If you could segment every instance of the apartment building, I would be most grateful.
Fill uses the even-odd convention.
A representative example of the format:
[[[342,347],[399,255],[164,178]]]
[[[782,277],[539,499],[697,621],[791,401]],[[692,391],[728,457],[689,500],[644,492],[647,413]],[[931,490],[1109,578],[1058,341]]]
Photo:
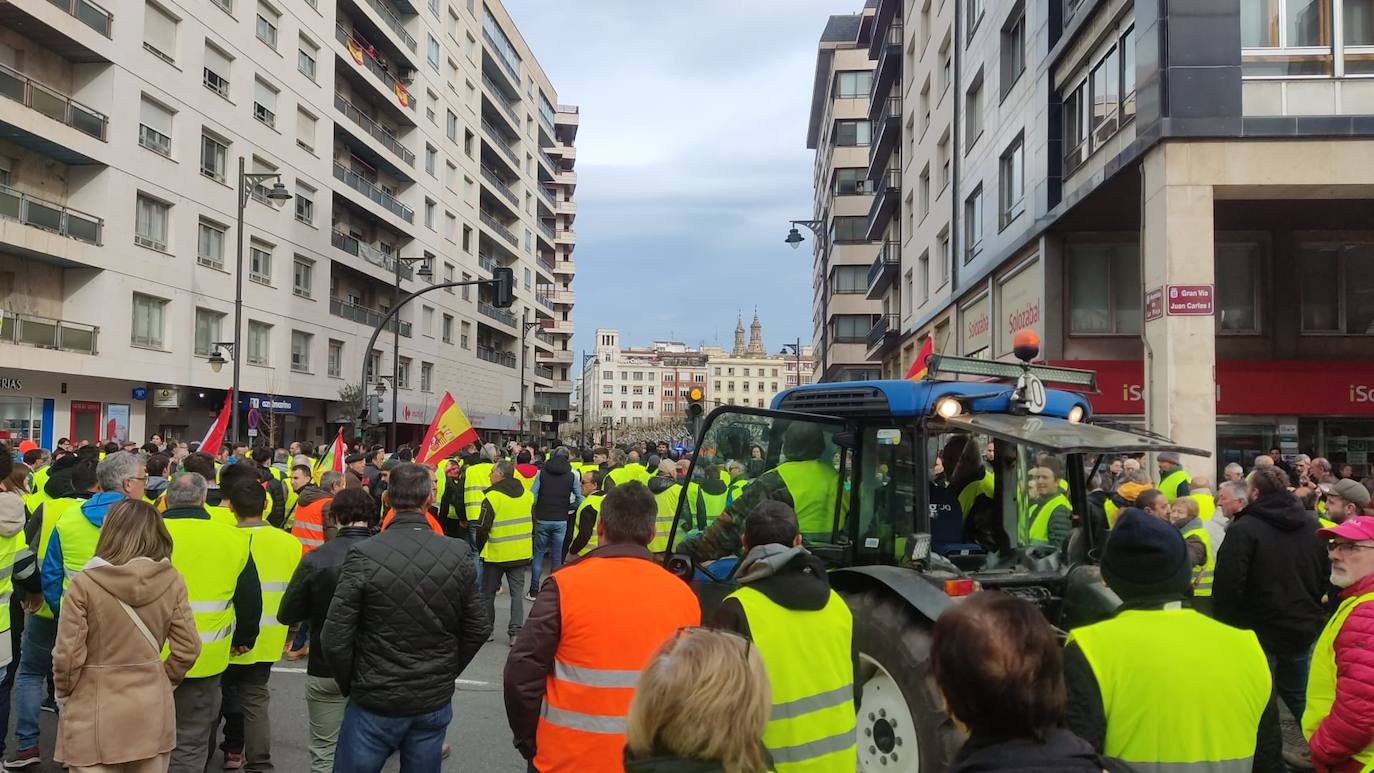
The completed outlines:
[[[622,347],[620,331],[614,329],[598,329],[594,358],[582,372],[587,427],[611,430],[624,427],[681,424],[687,416],[688,394],[693,387],[706,388],[706,358],[702,352],[677,341],[654,341],[649,347]]]
[[[521,427],[511,407],[523,403],[534,423],[524,429],[552,434],[568,414],[578,109],[558,104],[557,92],[499,2],[379,0],[140,0],[109,9],[92,0],[14,0],[0,8],[0,332],[0,436],[29,437],[49,448],[58,438],[199,437],[223,402],[233,370],[211,361],[239,360],[243,409],[261,406],[271,414],[274,439],[325,440],[352,417],[339,392],[365,374],[369,390],[385,391],[383,420],[395,409],[400,442],[418,440],[444,391],[451,391],[477,428],[497,434]],[[401,296],[440,282],[487,279],[496,265],[512,266],[517,279],[515,308],[495,309],[485,285],[436,290],[403,307],[393,325],[364,353],[371,332]],[[234,350],[236,248],[243,246],[241,343]],[[240,172],[278,175],[251,187],[238,230]]]
[[[936,351],[991,358],[1010,358],[1012,335],[1024,327],[1041,333],[1043,358],[1096,369],[1100,393],[1091,396],[1097,415],[1153,429],[1188,445],[1213,451],[1212,460],[1185,459],[1199,473],[1233,461],[1245,463],[1272,447],[1324,455],[1367,475],[1374,438],[1374,407],[1365,364],[1374,354],[1374,233],[1368,229],[1374,146],[1374,18],[1361,3],[1314,0],[1310,2],[1135,3],[1130,0],[879,0],[858,41],[887,41],[898,24],[903,30],[902,204],[893,215],[905,225],[898,282],[913,289],[901,303],[898,371],[905,369],[925,338],[933,337]]]
[[[824,381],[859,380],[878,376],[877,363],[868,353],[867,337],[883,307],[881,301],[867,298],[868,274],[881,244],[867,236],[867,219],[874,200],[874,185],[869,176],[871,136],[869,114],[874,68],[867,49],[859,44],[861,26],[872,23],[872,7],[856,14],[830,16],[819,40],[806,146],[816,152],[813,168],[813,221],[822,235],[812,239],[813,317],[812,346],[817,354],[817,376]]]
[[[701,350],[706,356],[706,363],[709,370],[708,410],[721,405],[737,405],[762,408],[769,407],[776,393],[803,383],[812,383],[816,366],[811,346],[804,346],[800,340],[784,345],[777,354],[770,354],[764,342],[761,320],[754,314],[747,344],[742,319],[737,320],[733,348],[727,351],[719,347],[703,346]]]

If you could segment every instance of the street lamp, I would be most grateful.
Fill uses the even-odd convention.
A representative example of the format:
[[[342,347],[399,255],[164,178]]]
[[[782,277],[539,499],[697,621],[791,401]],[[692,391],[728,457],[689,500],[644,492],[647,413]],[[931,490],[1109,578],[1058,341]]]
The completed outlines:
[[[518,432],[523,436],[524,429],[525,407],[527,333],[532,328],[541,326],[538,321],[527,321],[529,306],[522,309],[521,343],[520,382],[519,406],[520,414],[518,421]]]
[[[233,342],[212,342],[211,345],[214,350],[207,361],[211,368],[212,372],[217,373],[221,372],[223,366],[227,361],[220,351],[222,349],[226,349],[229,353],[230,358],[234,356],[234,346]]]
[[[277,173],[247,173],[245,166],[245,158],[240,155],[238,173],[237,229],[234,318],[234,329],[231,353],[240,350],[242,322],[243,290],[243,277],[244,217],[246,205],[252,190],[268,180],[276,180],[275,185],[265,194],[268,201],[279,202],[289,200],[293,197],[281,182],[281,175]],[[231,402],[231,442],[238,442],[239,398],[241,375],[240,358],[234,355]],[[215,357],[211,357],[210,363],[213,370],[218,371],[215,365]]]
[[[791,227],[784,241],[795,250],[799,248],[804,239],[797,226],[804,226],[813,233],[821,250],[821,331],[819,355],[822,359],[822,374],[825,369],[824,359],[827,355],[828,349],[827,343],[829,282],[828,273],[829,240],[824,220],[791,220]],[[798,373],[798,382],[800,385],[800,367]],[[800,356],[798,351],[798,361]]]
[[[779,354],[784,356],[788,354],[790,348],[796,359],[797,386],[801,385],[801,375],[802,371],[801,360],[801,340],[799,337],[795,343],[784,344],[780,350]]]
[[[401,294],[400,286],[402,265],[422,261],[420,268],[415,272],[416,276],[427,278],[433,276],[433,273],[428,256],[414,257],[405,257],[395,256],[393,260],[394,275],[393,304],[399,306]],[[394,453],[397,446],[397,428],[399,389],[393,388],[391,420],[389,424],[388,449]],[[400,319],[393,320],[393,377],[399,376],[399,339]]]
[[[581,448],[585,452],[587,445],[586,416],[586,395],[587,363],[598,359],[595,353],[589,355],[583,352],[581,358],[581,387],[579,400],[581,416],[579,420],[581,441]]]

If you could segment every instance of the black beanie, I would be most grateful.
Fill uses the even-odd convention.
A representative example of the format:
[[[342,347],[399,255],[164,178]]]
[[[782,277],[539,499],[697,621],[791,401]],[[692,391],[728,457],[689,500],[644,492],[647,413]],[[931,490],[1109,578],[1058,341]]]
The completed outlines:
[[[1134,599],[1166,597],[1181,599],[1187,596],[1191,578],[1191,568],[1184,539],[1176,527],[1137,508],[1126,508],[1115,524],[1106,543],[1101,564],[1102,575],[1108,586],[1128,603]]]

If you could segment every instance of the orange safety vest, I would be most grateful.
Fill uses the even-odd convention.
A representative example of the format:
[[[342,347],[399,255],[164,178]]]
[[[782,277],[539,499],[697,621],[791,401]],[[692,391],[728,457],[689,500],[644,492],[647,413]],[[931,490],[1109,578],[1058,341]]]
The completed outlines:
[[[598,557],[595,552],[551,575],[558,588],[561,615],[560,636],[552,673],[546,678],[545,704],[537,725],[535,768],[544,773],[622,770],[625,741],[625,720],[640,673],[659,646],[681,628],[700,624],[700,605],[688,586],[652,561],[635,557]]]
[[[303,544],[303,552],[307,553],[324,544],[325,536],[323,509],[333,498],[323,498],[304,505],[297,505],[294,515],[294,522],[291,528],[291,534],[297,538]]]
[[[424,513],[427,524],[433,531],[441,536],[446,536],[442,528],[436,519],[428,512]],[[390,509],[387,512],[380,525],[380,530],[385,531],[389,526],[395,515],[395,511]]]

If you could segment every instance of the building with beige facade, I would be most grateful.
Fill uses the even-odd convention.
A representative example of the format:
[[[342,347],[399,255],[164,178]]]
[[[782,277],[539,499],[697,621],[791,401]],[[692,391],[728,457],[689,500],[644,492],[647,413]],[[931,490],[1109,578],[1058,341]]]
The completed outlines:
[[[706,356],[698,349],[690,348],[680,341],[659,340],[646,347],[623,347],[620,331],[613,329],[597,329],[594,356],[583,370],[582,383],[587,427],[605,430],[661,425],[682,424],[687,416],[688,394],[693,387],[706,388]]]
[[[707,410],[722,405],[733,405],[763,408],[769,407],[774,396],[785,389],[814,381],[815,362],[812,348],[799,340],[784,345],[778,353],[771,354],[765,344],[760,320],[756,313],[752,321],[747,345],[742,319],[737,322],[732,349],[726,350],[719,347],[705,346],[700,350],[706,357],[708,371]]]
[[[95,1],[13,0],[0,13],[0,437],[29,437],[50,448],[58,438],[200,437],[231,385],[231,368],[213,369],[211,357],[238,358],[242,371],[242,407],[269,407],[278,423],[274,439],[326,441],[350,416],[338,397],[366,371],[370,389],[385,381],[384,420],[396,393],[400,442],[418,440],[444,391],[451,391],[476,427],[494,433],[520,428],[512,405],[527,405],[527,432],[553,433],[566,416],[570,390],[577,108],[559,105],[556,90],[499,2],[379,0],[132,0],[108,8]],[[517,302],[509,312],[494,308],[485,285],[435,291],[401,309],[396,364],[391,331],[364,353],[370,332],[395,301],[397,274],[402,295],[439,282],[487,279],[498,264],[515,269]],[[251,192],[238,233],[236,193],[240,164],[250,173],[277,174],[291,200],[269,198],[270,180]],[[243,244],[243,319],[237,351],[223,345],[234,340],[236,246]]]

